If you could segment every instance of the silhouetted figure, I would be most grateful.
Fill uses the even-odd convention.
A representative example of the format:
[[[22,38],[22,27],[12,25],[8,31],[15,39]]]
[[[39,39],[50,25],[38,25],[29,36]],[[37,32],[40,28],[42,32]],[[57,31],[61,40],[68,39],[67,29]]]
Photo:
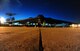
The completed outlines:
[[[38,23],[38,27],[42,27],[41,23]]]

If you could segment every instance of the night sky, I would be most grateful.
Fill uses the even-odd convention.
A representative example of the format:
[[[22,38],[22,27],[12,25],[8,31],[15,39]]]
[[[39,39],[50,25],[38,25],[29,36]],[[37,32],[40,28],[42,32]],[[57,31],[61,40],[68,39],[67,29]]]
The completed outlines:
[[[0,16],[4,16],[6,19],[7,17],[5,14],[5,13],[10,12],[16,13],[16,17],[15,15],[16,20],[23,19],[31,17],[35,17],[39,14],[42,14],[46,17],[51,17],[57,19],[68,21],[75,22],[80,22],[80,1],[76,0],[0,0]]]

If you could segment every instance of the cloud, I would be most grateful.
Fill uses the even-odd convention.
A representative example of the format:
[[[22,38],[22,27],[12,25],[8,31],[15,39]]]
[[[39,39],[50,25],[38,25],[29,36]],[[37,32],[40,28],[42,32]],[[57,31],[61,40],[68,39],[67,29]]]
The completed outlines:
[[[16,0],[18,4],[22,5],[21,1],[20,0]]]

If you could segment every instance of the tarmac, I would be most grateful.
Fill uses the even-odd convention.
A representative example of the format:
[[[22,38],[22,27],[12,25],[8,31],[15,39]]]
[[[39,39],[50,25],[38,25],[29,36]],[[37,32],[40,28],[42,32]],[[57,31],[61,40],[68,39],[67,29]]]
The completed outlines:
[[[80,51],[80,28],[43,28],[29,27],[0,27],[0,51]]]

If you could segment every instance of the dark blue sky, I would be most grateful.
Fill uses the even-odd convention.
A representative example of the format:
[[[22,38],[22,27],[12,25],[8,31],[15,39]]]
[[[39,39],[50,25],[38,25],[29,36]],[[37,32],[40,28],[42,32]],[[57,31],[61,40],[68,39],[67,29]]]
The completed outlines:
[[[39,14],[42,14],[47,17],[51,17],[57,19],[69,21],[76,22],[80,22],[79,19],[80,21],[80,1],[76,0],[72,1],[74,0],[0,0],[0,15],[5,17],[8,18],[4,15],[6,14],[4,13],[11,12],[18,14],[14,17],[16,17],[16,20],[23,19],[30,17],[35,17]]]

